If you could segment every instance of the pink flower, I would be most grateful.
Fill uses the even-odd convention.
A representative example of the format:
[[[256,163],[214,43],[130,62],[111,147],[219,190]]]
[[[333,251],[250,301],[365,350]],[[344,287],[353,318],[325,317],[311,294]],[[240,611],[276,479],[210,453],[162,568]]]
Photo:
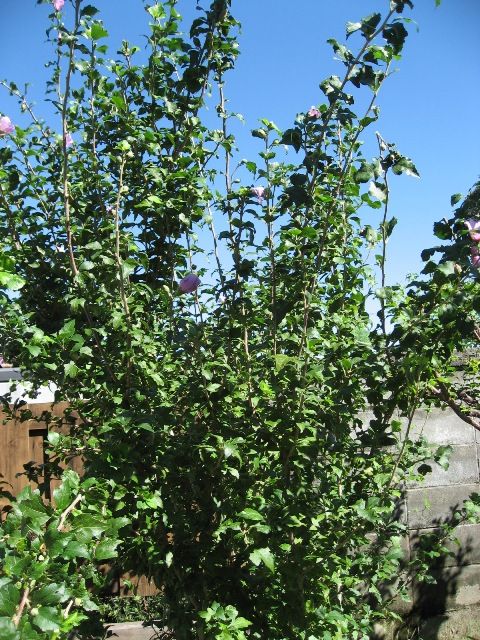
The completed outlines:
[[[465,224],[469,232],[470,238],[475,242],[480,242],[480,220],[478,220],[473,218],[465,220]]]
[[[181,279],[178,286],[181,293],[190,293],[196,291],[200,283],[200,278],[195,274],[191,273]]]
[[[471,250],[471,263],[473,267],[477,269],[480,268],[480,252],[478,246],[477,247],[476,245],[471,247],[470,252]]]
[[[265,192],[265,188],[261,186],[251,187],[251,194],[256,196],[259,203],[261,204],[263,201]]]
[[[65,138],[65,144],[67,148],[71,147],[74,143],[74,141],[72,136],[70,133],[66,133]]]
[[[4,135],[13,133],[15,131],[15,127],[8,116],[2,116],[0,119],[0,135]]]
[[[53,0],[53,4],[55,11],[60,11],[63,9],[65,2],[65,0]]]
[[[307,113],[308,116],[312,118],[319,118],[321,114],[318,108],[314,106],[311,106],[311,107]]]

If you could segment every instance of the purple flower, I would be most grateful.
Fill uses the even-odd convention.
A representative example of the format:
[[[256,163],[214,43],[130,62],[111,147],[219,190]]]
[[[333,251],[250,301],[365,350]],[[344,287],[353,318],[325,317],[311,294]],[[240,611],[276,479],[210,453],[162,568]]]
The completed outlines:
[[[473,218],[465,220],[465,224],[469,232],[470,238],[475,242],[480,242],[480,220],[478,220]]]
[[[67,148],[71,147],[74,143],[74,141],[72,136],[70,133],[66,133],[65,136],[65,145]]]
[[[478,246],[475,245],[470,248],[471,254],[471,263],[473,267],[477,269],[480,268],[480,252]]]
[[[0,119],[0,135],[4,135],[13,133],[15,131],[15,127],[8,116],[2,116]]]
[[[256,196],[259,203],[261,204],[263,201],[265,192],[265,188],[261,186],[251,187],[251,194]]]
[[[181,279],[178,286],[181,293],[191,293],[195,291],[198,287],[200,283],[200,278],[195,274],[191,273]]]
[[[55,11],[60,11],[63,9],[65,2],[65,0],[53,0],[53,4]]]
[[[307,113],[308,116],[312,118],[319,118],[321,114],[318,108],[314,106],[311,106],[311,107]]]

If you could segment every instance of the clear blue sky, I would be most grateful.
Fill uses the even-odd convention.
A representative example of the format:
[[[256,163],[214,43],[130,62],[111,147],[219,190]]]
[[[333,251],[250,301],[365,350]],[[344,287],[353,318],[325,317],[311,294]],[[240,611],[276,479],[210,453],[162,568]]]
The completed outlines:
[[[387,141],[396,142],[400,151],[413,159],[421,174],[421,180],[403,177],[392,180],[391,213],[400,220],[389,246],[390,282],[402,280],[406,273],[421,269],[420,250],[435,243],[431,229],[434,221],[450,214],[450,195],[457,192],[466,193],[480,174],[480,0],[443,0],[441,7],[436,10],[434,0],[414,0],[415,10],[408,13],[419,25],[413,25],[399,69],[380,93],[381,119],[366,137],[366,148],[370,149],[376,128]],[[246,125],[239,128],[238,140],[242,157],[252,157],[259,146],[249,133],[260,117],[267,117],[283,128],[290,126],[296,114],[323,100],[318,83],[332,73],[342,74],[342,64],[334,60],[326,38],[343,39],[345,23],[386,7],[388,0],[233,0],[232,12],[243,24],[240,40],[241,53],[236,70],[230,76],[227,88],[230,109],[245,115]],[[41,92],[46,74],[43,65],[50,52],[44,41],[50,6],[36,6],[35,0],[1,0],[0,44],[1,76],[22,83],[29,81],[40,112],[46,113],[40,104]],[[111,37],[111,53],[123,38],[141,46],[147,17],[141,0],[92,0],[100,8]],[[195,13],[195,0],[180,0],[179,7],[187,22]],[[13,115],[11,102],[0,92],[0,111]],[[65,14],[67,21],[71,10],[67,0]]]

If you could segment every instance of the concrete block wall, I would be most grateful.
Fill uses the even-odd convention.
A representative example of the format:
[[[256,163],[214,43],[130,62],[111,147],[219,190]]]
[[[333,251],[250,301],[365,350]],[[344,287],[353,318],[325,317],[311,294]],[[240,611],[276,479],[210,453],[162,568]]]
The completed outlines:
[[[412,440],[423,435],[433,445],[451,445],[453,449],[447,471],[432,461],[432,470],[420,485],[413,483],[407,487],[405,504],[409,535],[410,554],[414,554],[419,535],[435,532],[440,524],[448,521],[454,511],[462,507],[463,502],[473,493],[480,493],[480,433],[457,417],[452,411],[435,408],[428,412],[424,410],[417,411],[411,433]],[[460,608],[480,605],[480,524],[465,524],[457,527],[455,534],[458,542],[446,544],[455,555],[441,558],[432,570],[438,582],[434,585],[414,585],[412,594],[414,602],[425,616]]]

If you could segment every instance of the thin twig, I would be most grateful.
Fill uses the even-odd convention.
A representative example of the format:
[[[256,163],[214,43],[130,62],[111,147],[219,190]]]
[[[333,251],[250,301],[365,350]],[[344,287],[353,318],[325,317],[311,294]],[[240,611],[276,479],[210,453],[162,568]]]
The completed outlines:
[[[0,81],[0,86],[2,86],[6,89],[12,94],[16,96],[21,102],[22,110],[26,110],[35,124],[38,128],[42,135],[47,141],[52,148],[54,143],[50,140],[50,136],[47,130],[43,129],[42,125],[40,121],[36,116],[27,100],[26,95],[21,93],[18,89],[14,89],[4,80]]]
[[[396,6],[394,6],[387,15],[382,23],[374,32],[371,36],[365,39],[365,42],[353,61],[351,61],[348,67],[337,93],[340,96],[348,81],[352,72],[371,43],[381,33],[396,10]],[[324,142],[328,124],[339,101],[338,98],[333,101],[325,115],[320,133],[320,140],[316,148],[320,150]],[[318,163],[316,163],[313,168],[310,186],[314,185],[317,176],[318,168]]]
[[[397,470],[404,453],[409,436],[415,412],[417,408],[417,399],[415,399],[410,413],[408,419],[407,427],[402,444],[401,448],[396,460],[391,474],[389,480],[387,484],[387,493],[390,489],[392,484]]]
[[[69,601],[64,611],[63,612],[63,617],[66,618],[67,618],[71,608],[73,606],[74,602],[73,598],[72,600]]]
[[[83,498],[83,494],[78,494],[72,503],[62,512],[59,523],[57,527],[57,531],[62,531],[65,524],[66,519],[70,513],[74,510],[76,506]]]
[[[20,237],[17,230],[15,226],[15,217],[13,212],[2,188],[0,183],[0,201],[3,205],[7,214],[8,218],[8,223],[16,249],[20,250],[21,246],[21,242]]]
[[[30,591],[30,587],[26,587],[22,595],[22,598],[20,602],[17,610],[12,620],[15,626],[18,627],[24,609],[28,602],[28,598]]]

